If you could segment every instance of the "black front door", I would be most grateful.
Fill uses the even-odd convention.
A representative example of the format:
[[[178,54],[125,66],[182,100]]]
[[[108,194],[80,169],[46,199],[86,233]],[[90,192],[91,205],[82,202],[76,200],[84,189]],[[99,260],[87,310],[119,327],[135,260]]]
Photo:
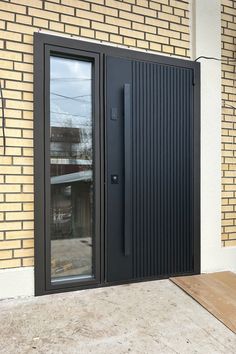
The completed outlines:
[[[35,289],[37,295],[59,291],[101,286],[144,279],[155,279],[172,275],[200,273],[200,123],[199,107],[200,69],[199,63],[76,40],[37,33],[35,39],[35,128]]]
[[[194,115],[194,71],[189,68],[108,56],[106,62],[106,109],[107,193],[107,210],[106,214],[107,230],[107,281],[111,282],[143,279],[199,272],[199,258],[197,252],[196,240],[199,240],[198,212],[196,208],[196,185],[198,176],[193,173],[196,169],[196,131]]]

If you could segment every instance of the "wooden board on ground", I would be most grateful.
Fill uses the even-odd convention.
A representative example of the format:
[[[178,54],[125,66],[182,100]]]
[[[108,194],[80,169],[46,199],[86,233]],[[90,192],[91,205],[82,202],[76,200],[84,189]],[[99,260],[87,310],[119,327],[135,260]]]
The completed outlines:
[[[198,302],[231,330],[236,334],[236,274],[231,272],[219,272],[217,273],[204,274],[189,276],[185,276],[170,278],[170,280],[182,289],[194,299]]]

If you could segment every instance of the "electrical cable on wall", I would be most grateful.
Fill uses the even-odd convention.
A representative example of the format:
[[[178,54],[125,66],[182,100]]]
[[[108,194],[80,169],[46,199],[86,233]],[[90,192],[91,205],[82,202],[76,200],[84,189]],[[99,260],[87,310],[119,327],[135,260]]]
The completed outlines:
[[[200,56],[194,60],[196,62],[201,59],[213,60],[227,63],[232,63],[230,62],[236,63],[236,59],[222,59],[214,57],[202,56]]]
[[[235,63],[234,65],[236,65],[236,60],[236,59],[232,59],[228,58],[224,59],[214,57],[206,56],[199,56],[199,57],[195,59],[195,63],[196,62],[201,59],[212,60],[219,61],[230,65],[230,63]],[[235,114],[236,107],[233,106],[225,103],[225,99],[224,102],[224,106],[223,104],[222,108],[232,108],[234,112],[234,116]]]
[[[2,131],[3,147],[3,155],[5,155],[6,151],[6,144],[5,127],[5,119],[4,104],[5,100],[4,102],[3,92],[1,82],[0,80],[0,91],[1,105],[2,121]]]

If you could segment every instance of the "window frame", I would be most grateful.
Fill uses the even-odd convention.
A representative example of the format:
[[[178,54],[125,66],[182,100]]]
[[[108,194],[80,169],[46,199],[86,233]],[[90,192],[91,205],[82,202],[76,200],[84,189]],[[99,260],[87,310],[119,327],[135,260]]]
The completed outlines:
[[[87,51],[65,47],[58,46],[55,44],[42,43],[36,40],[35,45],[35,84],[34,106],[35,114],[35,128],[34,132],[35,154],[35,294],[40,295],[57,291],[62,291],[89,286],[95,286],[101,282],[100,255],[100,222],[101,218],[100,213],[100,179],[100,135],[96,132],[100,132],[99,107],[99,96],[100,92],[99,83],[99,54]],[[74,276],[65,280],[59,280],[52,283],[51,278],[51,249],[50,226],[50,118],[50,56],[56,56],[64,58],[83,60],[92,62],[92,122],[93,131],[92,135],[93,141],[93,182],[94,186],[93,207],[93,236],[92,259],[93,277],[88,277],[82,278]]]

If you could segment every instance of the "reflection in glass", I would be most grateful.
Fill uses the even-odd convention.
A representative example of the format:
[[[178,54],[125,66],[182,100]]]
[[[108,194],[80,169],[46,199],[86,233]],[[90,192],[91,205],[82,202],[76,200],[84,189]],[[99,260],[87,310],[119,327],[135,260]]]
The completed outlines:
[[[93,176],[92,161],[93,157],[92,144],[92,62],[51,56],[50,61],[50,160],[51,184],[51,279],[55,280],[73,276],[93,277],[92,261],[93,207]]]

